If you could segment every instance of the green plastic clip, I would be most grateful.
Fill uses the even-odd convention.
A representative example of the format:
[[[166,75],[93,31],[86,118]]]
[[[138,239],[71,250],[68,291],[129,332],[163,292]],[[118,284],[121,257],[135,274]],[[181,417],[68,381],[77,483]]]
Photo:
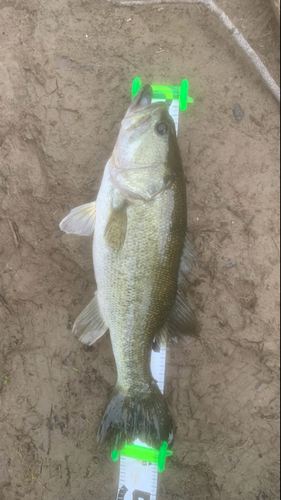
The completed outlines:
[[[165,469],[166,458],[172,456],[173,452],[168,450],[168,444],[164,441],[159,451],[154,449],[136,445],[125,445],[124,449],[119,452],[115,449],[111,454],[113,462],[117,462],[120,456],[128,457],[147,462],[158,464],[158,470],[161,474]]]
[[[189,83],[186,79],[182,80],[182,81],[180,86],[152,85],[153,94],[152,99],[170,99],[179,101],[179,107],[182,111],[186,109],[188,103],[192,103],[194,102],[193,98],[188,95],[188,91]],[[142,85],[141,80],[138,76],[133,80],[132,87],[132,99],[137,93]]]

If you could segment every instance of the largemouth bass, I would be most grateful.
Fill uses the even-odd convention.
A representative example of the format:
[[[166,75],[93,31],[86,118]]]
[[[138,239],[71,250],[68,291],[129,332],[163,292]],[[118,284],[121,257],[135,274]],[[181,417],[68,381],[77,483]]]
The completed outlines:
[[[126,443],[130,444],[138,438],[149,446],[160,448],[163,442],[172,443],[174,434],[173,423],[165,400],[151,374],[150,363],[153,339],[160,341],[181,334],[198,335],[199,326],[194,314],[181,293],[180,281],[190,268],[194,257],[194,248],[187,235],[187,215],[185,179],[173,121],[168,112],[168,104],[164,102],[151,103],[153,89],[147,84],[139,92],[133,100],[122,122],[118,138],[111,157],[107,163],[96,202],[76,208],[61,222],[60,227],[64,232],[85,235],[93,235],[93,259],[97,290],[94,298],[77,319],[73,328],[74,332],[80,332],[82,341],[91,345],[109,329],[118,376],[116,385],[98,430],[98,442],[109,442],[112,448],[120,450]]]

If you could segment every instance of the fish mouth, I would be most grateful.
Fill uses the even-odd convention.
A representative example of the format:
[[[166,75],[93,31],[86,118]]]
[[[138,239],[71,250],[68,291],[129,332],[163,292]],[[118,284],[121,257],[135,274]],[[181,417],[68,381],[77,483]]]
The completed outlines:
[[[133,99],[131,104],[128,109],[125,117],[135,114],[149,113],[153,111],[153,112],[159,108],[164,108],[168,109],[171,103],[169,100],[165,101],[159,101],[152,103],[153,90],[150,84],[145,84],[139,91]]]
[[[170,102],[159,101],[152,103],[152,96],[153,92],[151,86],[147,84],[142,88],[134,98],[131,104],[128,109],[126,114],[122,122],[122,128],[127,131],[133,131],[137,129],[139,131],[144,131],[148,127],[154,114],[160,112],[160,114],[162,109],[164,114],[168,114],[168,110]]]
[[[134,109],[136,110],[150,105],[152,100],[153,90],[152,92],[152,88],[149,84],[145,84],[140,90],[134,98],[130,106],[128,111],[131,110],[133,111]]]

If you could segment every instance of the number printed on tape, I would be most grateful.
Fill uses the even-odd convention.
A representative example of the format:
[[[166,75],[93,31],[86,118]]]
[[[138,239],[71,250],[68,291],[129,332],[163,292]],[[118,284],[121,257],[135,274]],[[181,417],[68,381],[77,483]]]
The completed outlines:
[[[142,491],[136,490],[135,490],[133,494],[133,500],[150,500],[151,496],[150,493],[140,492]]]
[[[124,500],[125,496],[125,495],[128,491],[128,490],[124,484],[120,489],[118,493],[118,496],[117,500]]]
[[[151,497],[150,493],[145,492],[137,490],[136,489],[133,493],[132,500],[151,500]],[[128,491],[128,490],[125,485],[123,485],[120,490],[118,494],[118,500],[124,500],[125,496],[125,495]]]
[[[157,489],[158,469],[157,464],[152,464],[148,462],[136,460],[128,457],[121,457],[120,462],[120,479],[117,500],[156,500]]]

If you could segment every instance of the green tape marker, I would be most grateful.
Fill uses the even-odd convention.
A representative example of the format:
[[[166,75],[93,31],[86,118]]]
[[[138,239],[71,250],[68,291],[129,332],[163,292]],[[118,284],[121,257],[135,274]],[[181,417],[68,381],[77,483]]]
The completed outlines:
[[[189,82],[185,79],[182,81],[180,86],[155,85],[152,85],[153,94],[152,99],[170,99],[179,101],[179,107],[182,111],[186,109],[188,103],[192,103],[194,102],[193,98],[188,95]],[[132,87],[132,99],[137,93],[142,85],[141,80],[138,76],[133,80]]]
[[[112,461],[117,462],[120,456],[128,457],[147,462],[154,463],[158,465],[158,471],[162,473],[165,469],[166,458],[172,456],[173,452],[168,450],[168,444],[164,441],[159,451],[154,449],[140,446],[136,445],[125,445],[124,449],[119,452],[116,450],[112,452]]]

